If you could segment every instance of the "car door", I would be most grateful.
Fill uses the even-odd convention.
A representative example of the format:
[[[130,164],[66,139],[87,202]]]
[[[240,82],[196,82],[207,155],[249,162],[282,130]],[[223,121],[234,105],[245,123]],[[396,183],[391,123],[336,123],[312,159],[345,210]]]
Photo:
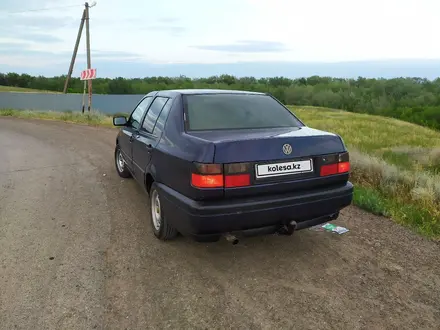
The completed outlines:
[[[126,126],[121,129],[121,133],[119,139],[119,144],[124,158],[127,165],[133,170],[132,155],[132,146],[133,138],[134,134],[138,131],[141,125],[142,120],[147,109],[154,97],[149,96],[142,99],[138,104],[131,114],[129,118]]]
[[[145,172],[151,160],[154,149],[160,139],[160,135],[155,132],[154,129],[158,118],[167,103],[171,104],[171,100],[166,97],[159,96],[154,99],[146,113],[145,117],[139,130],[133,138],[133,168],[136,178],[141,182],[143,182]]]

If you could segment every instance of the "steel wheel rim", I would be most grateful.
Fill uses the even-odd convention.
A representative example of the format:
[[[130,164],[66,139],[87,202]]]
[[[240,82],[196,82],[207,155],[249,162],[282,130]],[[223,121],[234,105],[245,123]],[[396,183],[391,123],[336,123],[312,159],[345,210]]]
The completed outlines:
[[[117,159],[117,165],[119,172],[123,172],[124,170],[125,165],[125,161],[124,160],[121,152],[119,151],[118,150]]]
[[[154,190],[151,197],[151,214],[154,227],[156,231],[160,231],[161,221],[161,213],[160,200],[158,192]]]

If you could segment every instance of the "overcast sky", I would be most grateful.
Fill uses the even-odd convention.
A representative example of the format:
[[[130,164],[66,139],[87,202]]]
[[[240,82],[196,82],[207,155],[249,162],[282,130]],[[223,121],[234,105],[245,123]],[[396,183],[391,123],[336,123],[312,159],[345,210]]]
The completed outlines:
[[[440,44],[438,36],[440,31],[440,0],[220,0],[97,0],[97,5],[90,9],[92,64],[125,62],[146,64],[191,63],[207,63],[307,61],[332,62],[385,59],[440,59]],[[82,12],[82,1],[68,0],[0,0],[0,68],[19,69],[65,65],[70,60]],[[82,66],[85,59],[85,32],[81,41],[78,66]]]

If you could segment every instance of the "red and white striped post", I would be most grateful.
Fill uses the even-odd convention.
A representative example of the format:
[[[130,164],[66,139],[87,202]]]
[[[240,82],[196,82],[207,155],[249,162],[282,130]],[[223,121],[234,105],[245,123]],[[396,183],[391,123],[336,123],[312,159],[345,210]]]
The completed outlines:
[[[82,107],[82,113],[84,113],[85,105],[85,100],[86,84],[88,80],[91,80],[96,78],[96,69],[86,69],[81,72],[80,79],[85,81],[84,82],[83,98]],[[91,103],[89,100],[89,109],[90,111]],[[91,98],[91,94],[89,99],[90,100]]]
[[[95,79],[96,77],[96,69],[86,69],[81,72],[81,80],[86,80]]]

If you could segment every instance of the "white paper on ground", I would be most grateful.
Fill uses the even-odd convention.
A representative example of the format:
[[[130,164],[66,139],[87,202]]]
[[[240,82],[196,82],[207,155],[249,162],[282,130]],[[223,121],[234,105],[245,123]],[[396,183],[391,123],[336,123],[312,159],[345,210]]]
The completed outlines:
[[[339,226],[329,223],[325,223],[325,224],[314,226],[309,228],[310,230],[319,231],[325,230],[328,231],[334,232],[340,234],[346,233],[350,230],[344,227],[340,226]]]

